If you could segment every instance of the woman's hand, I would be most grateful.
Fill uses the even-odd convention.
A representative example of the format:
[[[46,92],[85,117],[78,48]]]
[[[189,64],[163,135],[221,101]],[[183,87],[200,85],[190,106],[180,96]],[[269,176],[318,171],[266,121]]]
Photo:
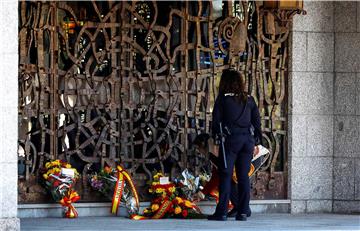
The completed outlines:
[[[216,145],[213,139],[211,137],[208,142],[209,147],[209,151],[215,156],[218,157],[219,153],[219,145]]]
[[[253,156],[257,156],[255,155],[259,154],[259,146],[256,146],[254,147]]]

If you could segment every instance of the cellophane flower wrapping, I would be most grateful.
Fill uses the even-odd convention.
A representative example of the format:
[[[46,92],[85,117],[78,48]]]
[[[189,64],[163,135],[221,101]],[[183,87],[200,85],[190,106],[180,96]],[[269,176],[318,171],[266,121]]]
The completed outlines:
[[[114,190],[116,185],[118,172],[117,172],[116,168],[113,168],[106,166],[98,172],[91,174],[89,178],[90,184],[93,189],[99,192],[103,195],[110,200],[112,200],[114,194]],[[125,180],[124,189],[121,198],[121,203],[124,204],[127,209],[129,215],[136,214],[139,212],[138,206],[137,205],[136,200],[131,189]]]
[[[205,184],[210,181],[211,176],[211,172],[210,174],[206,172],[205,171],[200,173],[199,175],[195,177],[188,169],[184,169],[182,173],[178,178],[174,179],[174,181],[176,184],[178,191],[179,189],[180,196],[184,197],[190,201],[194,201],[196,198],[198,194],[203,188]]]

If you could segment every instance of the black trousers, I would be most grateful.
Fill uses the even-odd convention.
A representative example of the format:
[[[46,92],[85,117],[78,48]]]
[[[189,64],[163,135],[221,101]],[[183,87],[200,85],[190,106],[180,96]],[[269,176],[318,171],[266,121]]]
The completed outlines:
[[[231,186],[230,195],[229,199],[232,204],[237,211],[238,205],[238,199],[239,201],[238,193],[238,187],[236,183],[232,180],[231,182]]]
[[[240,134],[236,135],[232,135],[228,137],[225,143],[225,148],[227,167],[225,170],[222,151],[220,146],[219,165],[219,202],[216,208],[215,214],[221,216],[227,214],[228,208],[228,204],[231,194],[233,194],[231,189],[232,183],[232,175],[234,167],[235,165],[236,169],[236,173],[238,182],[238,195],[236,206],[238,214],[244,214],[248,213],[249,209],[250,193],[250,181],[248,175],[250,168],[252,156],[255,144],[254,138],[249,134]]]

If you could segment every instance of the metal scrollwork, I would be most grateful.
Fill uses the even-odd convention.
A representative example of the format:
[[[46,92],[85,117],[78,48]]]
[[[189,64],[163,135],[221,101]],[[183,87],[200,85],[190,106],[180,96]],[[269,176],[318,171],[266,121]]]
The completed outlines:
[[[105,165],[114,165],[121,162],[132,173],[141,195],[145,183],[151,176],[154,169],[167,172],[174,177],[184,168],[193,168],[196,172],[206,163],[198,156],[193,155],[191,142],[198,133],[210,132],[212,107],[217,91],[217,86],[222,69],[229,67],[237,68],[244,75],[249,92],[257,100],[263,119],[264,141],[272,151],[272,156],[255,180],[253,193],[256,198],[286,198],[286,98],[289,24],[279,23],[270,12],[263,10],[261,2],[250,1],[176,2],[137,1],[121,2],[113,1],[69,2],[24,1],[20,3],[19,20],[19,44],[20,48],[19,85],[19,202],[46,202],[45,192],[37,183],[37,170],[49,159],[61,158],[67,160],[85,174],[89,168],[99,168]],[[80,187],[83,200],[100,200],[92,196],[84,182]]]

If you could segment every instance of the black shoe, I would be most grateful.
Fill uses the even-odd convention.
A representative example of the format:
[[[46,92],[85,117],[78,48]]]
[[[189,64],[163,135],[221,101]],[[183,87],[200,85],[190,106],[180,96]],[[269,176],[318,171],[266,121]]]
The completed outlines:
[[[251,211],[250,209],[246,214],[247,217],[251,217],[252,212]]]
[[[235,217],[237,213],[237,211],[234,207],[229,213],[228,211],[227,217]]]
[[[225,221],[227,220],[227,216],[224,215],[222,216],[217,215],[213,214],[214,215],[210,215],[206,218],[209,220],[221,221]]]
[[[236,215],[236,220],[245,221],[247,220],[247,214],[239,214],[241,215]]]

